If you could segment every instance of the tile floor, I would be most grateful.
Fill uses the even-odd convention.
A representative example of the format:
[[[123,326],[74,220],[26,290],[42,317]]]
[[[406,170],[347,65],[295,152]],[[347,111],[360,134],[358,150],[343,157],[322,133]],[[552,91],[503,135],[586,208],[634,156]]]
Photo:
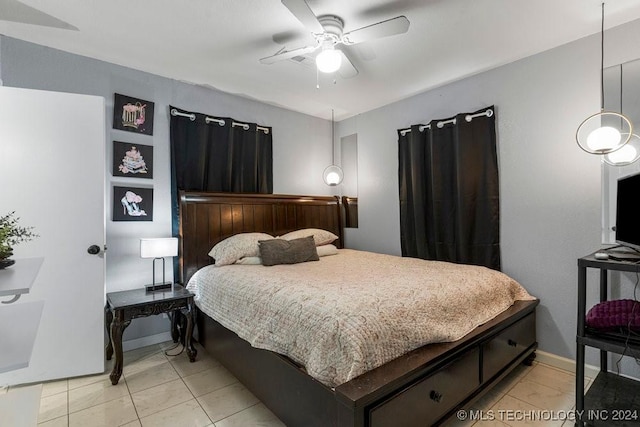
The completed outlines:
[[[199,347],[197,362],[190,363],[185,353],[173,357],[172,343],[164,343],[126,352],[123,376],[117,386],[110,385],[109,370],[103,374],[42,383],[37,427],[159,426],[268,427],[285,425],[215,360]],[[452,427],[526,426],[526,425],[567,427],[573,425],[572,421],[556,420],[541,421],[515,420],[519,414],[541,412],[554,415],[569,413],[574,406],[574,374],[535,361],[532,367],[520,366],[495,388],[472,405],[472,409],[483,415],[483,419],[478,421],[452,419],[446,425]],[[26,386],[9,388],[5,393],[17,393]],[[586,378],[587,386],[592,382]]]

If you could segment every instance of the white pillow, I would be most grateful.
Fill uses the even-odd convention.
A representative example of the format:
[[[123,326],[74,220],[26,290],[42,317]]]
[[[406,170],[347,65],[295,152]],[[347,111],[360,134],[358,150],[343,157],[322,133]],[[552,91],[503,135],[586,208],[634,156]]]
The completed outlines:
[[[279,237],[280,238],[286,240],[291,240],[304,237],[313,236],[315,244],[318,247],[324,245],[329,244],[340,238],[331,232],[323,229],[311,228],[306,228],[304,229],[296,230]]]
[[[259,250],[258,241],[263,240],[270,240],[274,237],[265,233],[240,233],[223,240],[215,245],[211,250],[208,255],[214,259],[216,266],[220,266],[232,264],[244,257],[251,257],[259,255]]]
[[[319,257],[327,256],[332,255],[338,254],[338,250],[336,246],[332,244],[329,244],[317,247],[316,248]],[[240,259],[235,262],[235,264],[240,265],[261,265],[262,261],[261,257],[257,256],[248,256]]]
[[[327,256],[332,255],[338,254],[338,250],[336,246],[332,244],[326,244],[328,245],[324,245],[316,247],[317,252],[319,257]]]

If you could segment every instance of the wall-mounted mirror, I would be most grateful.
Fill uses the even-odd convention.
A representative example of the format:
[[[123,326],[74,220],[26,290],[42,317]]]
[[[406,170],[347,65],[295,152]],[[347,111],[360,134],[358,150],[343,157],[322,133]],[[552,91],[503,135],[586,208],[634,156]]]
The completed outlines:
[[[630,119],[634,128],[633,133],[639,136],[640,128],[640,59],[604,69],[604,92],[605,110],[622,113]],[[615,214],[618,179],[630,175],[640,173],[640,160],[628,165],[614,166],[603,161],[602,166],[602,215],[603,221],[602,242],[608,244],[615,244],[615,232],[613,228],[615,224]]]
[[[341,150],[341,163],[344,175],[342,186],[342,199],[345,215],[345,227],[350,228],[358,228],[358,177],[357,144],[357,134],[353,134],[341,138],[340,142]]]

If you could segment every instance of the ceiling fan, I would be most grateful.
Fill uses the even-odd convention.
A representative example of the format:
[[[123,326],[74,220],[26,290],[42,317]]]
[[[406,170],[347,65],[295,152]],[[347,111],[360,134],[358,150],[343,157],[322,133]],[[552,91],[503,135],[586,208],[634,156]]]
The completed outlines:
[[[344,33],[344,21],[336,15],[328,15],[316,16],[305,0],[281,0],[284,5],[311,33],[315,40],[315,44],[290,50],[283,49],[274,55],[260,59],[262,64],[269,64],[309,54],[320,49],[321,51],[316,57],[316,65],[319,71],[327,73],[338,71],[342,77],[347,78],[357,75],[358,71],[342,49],[335,49],[338,44],[349,46],[376,39],[408,32],[410,21],[404,16],[399,16]]]
[[[8,21],[43,26],[78,31],[78,28],[68,23],[25,4],[17,0],[0,0],[0,21]]]

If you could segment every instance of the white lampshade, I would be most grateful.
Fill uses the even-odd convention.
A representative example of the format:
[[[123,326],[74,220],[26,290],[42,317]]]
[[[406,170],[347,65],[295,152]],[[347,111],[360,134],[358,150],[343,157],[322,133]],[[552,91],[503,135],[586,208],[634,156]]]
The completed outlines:
[[[172,238],[140,238],[140,254],[141,258],[154,258],[173,257],[178,255],[178,238],[170,237]]]
[[[324,73],[332,73],[336,71],[341,67],[342,57],[339,51],[338,51],[332,46],[326,46],[328,47],[323,47],[322,52],[319,53],[316,58],[316,63],[318,70]]]

